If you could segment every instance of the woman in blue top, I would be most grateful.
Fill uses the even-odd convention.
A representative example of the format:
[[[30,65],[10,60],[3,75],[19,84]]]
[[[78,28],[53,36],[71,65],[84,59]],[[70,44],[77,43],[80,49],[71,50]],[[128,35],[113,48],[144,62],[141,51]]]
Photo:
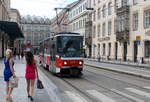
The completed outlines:
[[[4,79],[6,83],[6,95],[7,93],[6,99],[7,101],[11,101],[12,100],[11,96],[13,89],[14,88],[9,87],[10,85],[9,79],[13,76],[14,77],[16,77],[13,66],[14,66],[14,62],[12,58],[12,51],[9,49],[7,49],[6,52],[6,58],[4,60],[4,66],[5,64],[4,73]]]

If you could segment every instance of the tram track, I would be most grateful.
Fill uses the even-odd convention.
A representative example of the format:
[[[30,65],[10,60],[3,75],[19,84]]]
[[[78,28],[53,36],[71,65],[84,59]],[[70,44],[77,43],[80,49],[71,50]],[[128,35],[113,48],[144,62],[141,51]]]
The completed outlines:
[[[90,96],[90,95],[83,91],[81,91],[83,90],[79,88],[74,85],[68,81],[64,78],[61,78],[62,80],[73,88],[81,94],[88,99],[89,102],[100,102],[98,101],[94,98]]]
[[[63,81],[66,84],[72,88],[88,100],[88,102],[99,102],[99,101],[97,101],[96,99],[90,96],[89,94],[87,94],[86,92],[82,91],[83,90],[77,87],[75,85],[72,84],[69,81],[67,81],[67,79],[64,78],[56,77],[56,76],[52,75],[52,73],[43,68],[42,66],[43,69],[41,69],[44,73],[46,76],[50,77],[51,81],[54,82],[55,85],[57,82],[56,82],[56,79],[57,79],[57,81],[59,81],[60,82],[60,81]],[[59,90],[60,92],[63,92],[63,90],[60,89],[59,87]],[[53,78],[52,76],[54,76]],[[67,86],[65,85],[65,86]],[[55,81],[54,80],[55,80]],[[62,82],[61,82],[62,83]]]
[[[97,76],[101,76],[114,80],[124,83],[128,83],[127,84],[135,86],[139,88],[146,89],[147,91],[147,89],[140,86],[136,84],[130,83],[126,81],[120,80],[115,78],[109,77],[105,75],[100,74],[87,70],[86,69],[87,72],[95,74]],[[147,82],[143,80],[143,82],[150,84],[150,83]],[[136,79],[136,80],[140,81],[137,79]]]
[[[84,77],[82,78],[85,80],[86,80],[90,83],[96,84],[95,85],[105,89],[112,92],[124,97],[128,99],[133,101],[134,102],[138,102],[134,100],[121,94],[120,94],[112,89],[106,88],[106,87],[99,84],[88,79]],[[110,77],[100,74],[97,74],[97,73],[86,70],[87,71],[90,73],[92,73],[97,76],[97,75],[100,76],[101,76],[115,80],[125,83],[130,84],[128,85],[132,85],[136,87],[141,89],[148,90],[150,93],[150,89],[149,91],[148,89],[138,85],[127,82],[123,81]],[[145,101],[144,100],[144,102],[145,102]]]
[[[88,83],[93,84],[100,88],[102,88],[106,90],[105,92],[108,91],[106,92],[111,92],[116,94],[122,97],[131,101],[132,102],[138,102],[134,100],[133,99],[118,93],[115,91],[111,89],[105,87],[90,80],[84,77],[82,77],[82,79],[87,81]],[[89,98],[90,96],[90,100],[92,98],[94,97],[92,97],[85,92],[83,91],[79,88],[72,84],[71,82],[67,81],[67,79],[62,78],[64,79],[62,79],[61,77],[62,80],[71,86],[78,91],[84,95]],[[90,102],[100,102],[95,99]]]
[[[86,99],[89,101],[87,102],[99,102],[98,100],[89,94],[81,88],[80,88],[78,84],[73,84],[73,80],[70,80],[70,78],[65,78],[67,77],[63,78],[65,77],[62,78],[54,77],[57,78],[57,81],[62,81],[66,84],[71,87],[77,92],[81,95]],[[132,102],[139,102],[131,98],[121,94],[117,92],[116,91],[106,87],[103,85],[101,85],[95,82],[94,81],[87,78],[83,76],[78,80],[85,81],[88,83],[90,84],[88,85],[92,84],[109,92],[111,92],[119,96],[121,96],[121,97],[126,99]],[[133,85],[139,88],[146,89],[147,91],[147,89],[142,87],[135,84],[129,83],[128,82],[117,79],[110,77],[100,74],[90,71],[86,70],[84,70],[90,73],[92,73],[96,76],[100,76],[99,77],[101,76],[115,80],[121,82],[126,83],[130,85]],[[52,74],[51,73],[45,70],[44,73],[46,73],[49,77],[50,75],[48,74]]]

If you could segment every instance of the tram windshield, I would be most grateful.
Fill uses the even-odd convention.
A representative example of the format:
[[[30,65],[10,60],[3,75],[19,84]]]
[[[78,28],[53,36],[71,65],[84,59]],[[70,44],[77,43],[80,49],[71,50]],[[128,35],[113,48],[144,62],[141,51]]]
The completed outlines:
[[[63,57],[83,57],[83,37],[81,36],[59,36],[57,42],[58,40],[57,45],[57,49],[58,47],[57,52]]]

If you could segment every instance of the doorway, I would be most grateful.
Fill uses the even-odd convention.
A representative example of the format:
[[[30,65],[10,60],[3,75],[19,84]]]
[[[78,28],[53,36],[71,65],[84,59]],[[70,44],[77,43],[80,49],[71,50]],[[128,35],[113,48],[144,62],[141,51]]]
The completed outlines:
[[[124,42],[123,45],[123,60],[126,61],[127,61],[127,42]]]
[[[138,50],[138,46],[136,41],[134,41],[134,62],[137,62],[137,58]]]
[[[115,60],[117,60],[118,47],[118,43],[116,41],[115,43]]]

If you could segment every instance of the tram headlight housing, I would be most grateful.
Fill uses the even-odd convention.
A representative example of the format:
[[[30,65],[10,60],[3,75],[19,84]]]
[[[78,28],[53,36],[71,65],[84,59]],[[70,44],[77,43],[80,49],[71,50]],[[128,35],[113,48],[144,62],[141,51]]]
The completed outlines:
[[[67,63],[68,62],[64,61],[64,65],[67,65]]]
[[[82,65],[84,63],[81,61],[79,61],[79,64]]]

